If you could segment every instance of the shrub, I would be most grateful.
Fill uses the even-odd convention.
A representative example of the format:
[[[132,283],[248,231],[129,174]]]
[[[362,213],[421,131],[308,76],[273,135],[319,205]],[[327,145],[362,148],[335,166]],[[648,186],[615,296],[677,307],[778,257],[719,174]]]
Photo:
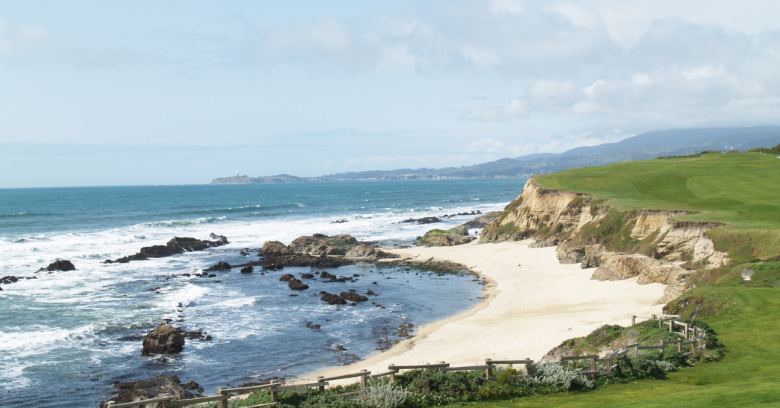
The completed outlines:
[[[383,380],[371,380],[366,388],[359,393],[358,399],[374,407],[381,408],[395,408],[401,405],[410,393],[401,387],[393,387],[391,382]]]

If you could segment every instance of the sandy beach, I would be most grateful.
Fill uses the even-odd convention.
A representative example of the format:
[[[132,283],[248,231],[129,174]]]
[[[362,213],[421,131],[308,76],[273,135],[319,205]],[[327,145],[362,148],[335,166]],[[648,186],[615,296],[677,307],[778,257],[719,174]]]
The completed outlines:
[[[514,359],[529,358],[537,360],[566,339],[582,336],[605,324],[629,325],[632,315],[661,314],[662,305],[651,305],[663,295],[664,284],[637,285],[636,278],[622,281],[590,281],[594,269],[582,269],[577,265],[563,265],[558,263],[555,247],[537,249],[528,247],[532,240],[519,242],[507,242],[495,244],[470,244],[451,247],[418,247],[391,251],[405,258],[447,260],[463,264],[486,279],[485,300],[464,313],[420,327],[413,337],[403,341],[387,351],[375,354],[364,360],[347,366],[331,368],[307,377],[314,379],[317,375],[332,376],[366,369],[374,373],[386,372],[389,364],[421,364],[445,361],[454,365],[482,364],[486,358],[499,359]]]

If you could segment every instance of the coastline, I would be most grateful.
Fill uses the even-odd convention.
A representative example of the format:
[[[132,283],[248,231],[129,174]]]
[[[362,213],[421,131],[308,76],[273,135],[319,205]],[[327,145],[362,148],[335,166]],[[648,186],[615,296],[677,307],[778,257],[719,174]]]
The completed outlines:
[[[580,269],[579,265],[559,264],[556,255],[556,247],[540,248],[529,248],[530,240],[490,244],[471,243],[452,247],[416,247],[388,251],[410,260],[423,260],[432,259],[463,264],[486,281],[485,299],[468,310],[457,315],[419,327],[413,337],[400,342],[385,352],[376,352],[363,360],[346,366],[332,367],[299,377],[298,381],[315,380],[317,376],[334,376],[366,369],[374,373],[386,372],[389,364],[423,364],[445,361],[454,365],[483,364],[485,359],[540,359],[549,351],[569,338],[585,336],[604,324],[627,325],[632,315],[661,314],[662,305],[652,305],[663,293],[665,286],[657,283],[638,286],[635,278],[619,281],[590,281],[593,269]],[[332,384],[349,383],[354,380],[343,380]]]

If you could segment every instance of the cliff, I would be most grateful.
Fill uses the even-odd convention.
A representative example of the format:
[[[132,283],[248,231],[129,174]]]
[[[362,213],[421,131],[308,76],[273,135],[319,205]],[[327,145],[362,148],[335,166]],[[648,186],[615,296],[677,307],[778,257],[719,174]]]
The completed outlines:
[[[527,182],[521,195],[507,206],[502,215],[484,229],[480,243],[511,241],[534,238],[533,248],[558,245],[558,257],[561,263],[580,263],[582,268],[596,267],[592,279],[603,280],[618,280],[636,277],[639,284],[660,283],[667,285],[665,295],[657,302],[664,303],[682,294],[688,287],[688,279],[694,269],[719,267],[729,262],[728,254],[716,250],[712,240],[707,235],[707,231],[722,225],[718,223],[682,221],[675,219],[690,212],[683,211],[646,209],[622,211],[612,208],[603,200],[586,195],[563,190],[545,189],[532,178]]]

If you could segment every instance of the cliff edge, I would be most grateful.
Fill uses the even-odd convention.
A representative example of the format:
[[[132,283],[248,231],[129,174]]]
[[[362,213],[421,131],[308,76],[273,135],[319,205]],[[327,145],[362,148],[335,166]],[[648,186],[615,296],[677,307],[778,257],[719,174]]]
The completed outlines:
[[[672,210],[633,210],[621,211],[613,208],[604,200],[580,193],[544,188],[533,177],[528,180],[521,195],[507,206],[502,214],[483,230],[479,243],[486,243],[534,239],[533,247],[544,247],[558,245],[558,257],[561,263],[579,263],[582,268],[596,268],[591,279],[602,280],[619,280],[637,277],[638,284],[659,283],[667,285],[665,294],[657,303],[665,303],[677,297],[689,288],[688,280],[694,269],[719,267],[729,262],[728,254],[715,249],[714,244],[706,232],[724,224],[709,222],[680,221],[675,218],[691,212]]]

